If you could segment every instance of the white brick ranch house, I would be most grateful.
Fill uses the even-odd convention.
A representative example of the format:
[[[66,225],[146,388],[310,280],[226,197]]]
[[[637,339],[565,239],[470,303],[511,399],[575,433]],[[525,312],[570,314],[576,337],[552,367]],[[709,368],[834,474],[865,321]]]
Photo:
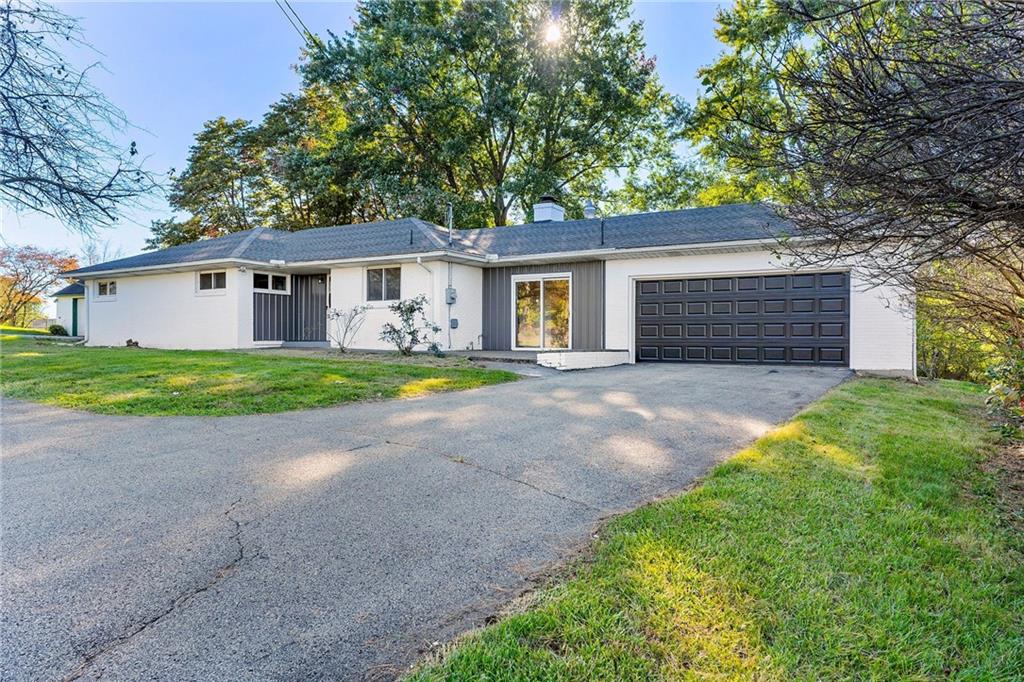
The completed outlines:
[[[873,372],[912,376],[915,371],[914,311],[896,303],[895,291],[867,282],[855,267],[837,266],[822,270],[792,269],[772,252],[778,237],[793,230],[766,205],[746,204],[568,221],[553,200],[535,206],[536,222],[524,225],[455,231],[450,240],[447,230],[416,218],[287,232],[261,228],[94,265],[70,273],[84,282],[84,309],[78,331],[93,346],[122,345],[130,338],[152,348],[216,349],[328,343],[326,310],[370,306],[353,348],[387,349],[379,337],[381,326],[392,317],[388,302],[424,294],[429,300],[428,315],[442,330],[437,339],[445,350],[617,351],[628,362],[703,362],[832,365]]]

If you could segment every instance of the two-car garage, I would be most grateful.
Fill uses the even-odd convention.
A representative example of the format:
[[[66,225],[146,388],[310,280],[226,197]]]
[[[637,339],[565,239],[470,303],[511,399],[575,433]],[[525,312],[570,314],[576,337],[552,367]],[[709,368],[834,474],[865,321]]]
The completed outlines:
[[[850,365],[850,283],[848,272],[810,273],[647,279],[635,280],[635,357],[636,361],[792,364],[845,366]]]

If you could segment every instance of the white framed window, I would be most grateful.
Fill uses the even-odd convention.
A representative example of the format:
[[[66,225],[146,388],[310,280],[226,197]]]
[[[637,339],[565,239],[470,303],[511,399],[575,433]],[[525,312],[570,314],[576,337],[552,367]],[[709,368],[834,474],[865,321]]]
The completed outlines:
[[[117,296],[117,280],[100,280],[96,282],[96,294],[97,298],[111,299]]]
[[[253,272],[253,287],[254,291],[286,295],[290,290],[290,277],[286,274],[259,272]]]
[[[543,274],[517,275],[512,277],[512,348],[536,350],[547,349],[568,349],[572,347],[572,302],[570,273],[547,273]]]
[[[201,295],[208,295],[221,294],[225,293],[227,287],[226,282],[226,271],[197,272],[197,293]]]
[[[366,269],[366,298],[367,302],[380,301],[396,301],[401,299],[401,266],[370,268]]]

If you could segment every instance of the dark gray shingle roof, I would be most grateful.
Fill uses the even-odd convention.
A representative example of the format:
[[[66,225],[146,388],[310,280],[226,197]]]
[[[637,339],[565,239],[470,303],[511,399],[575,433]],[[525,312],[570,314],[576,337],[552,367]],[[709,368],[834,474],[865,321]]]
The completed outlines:
[[[74,282],[55,292],[51,297],[70,296],[84,296],[85,291],[83,283],[79,282]]]
[[[443,228],[415,218],[401,220],[309,229],[289,234],[285,240],[284,259],[290,262],[330,260],[422,253],[447,249],[447,233]],[[485,255],[478,250],[455,243],[451,250],[460,251],[476,255]]]
[[[168,265],[233,258],[261,262],[281,260],[291,263],[367,258],[448,250],[477,256],[496,255],[500,257],[539,255],[601,249],[623,249],[765,239],[793,233],[789,225],[764,204],[737,204],[731,205],[610,217],[605,219],[604,240],[602,244],[600,219],[539,223],[496,228],[456,230],[454,243],[449,247],[445,230],[439,226],[414,218],[288,232],[259,228],[212,239],[141,254],[79,269],[73,274],[86,274],[132,268]]]
[[[285,235],[274,230],[265,230],[261,228],[256,228],[213,239],[203,240],[183,245],[157,250],[81,268],[72,272],[76,274],[84,274],[121,269],[181,264],[201,261],[243,257],[238,253],[245,250],[247,240],[254,235],[271,233]]]
[[[605,219],[604,243],[601,242],[601,219],[543,223],[535,223],[511,227],[462,230],[462,239],[481,251],[497,254],[501,257],[602,249],[623,249],[765,239],[792,233],[792,228],[766,205],[749,203],[703,208],[698,208],[610,217]]]

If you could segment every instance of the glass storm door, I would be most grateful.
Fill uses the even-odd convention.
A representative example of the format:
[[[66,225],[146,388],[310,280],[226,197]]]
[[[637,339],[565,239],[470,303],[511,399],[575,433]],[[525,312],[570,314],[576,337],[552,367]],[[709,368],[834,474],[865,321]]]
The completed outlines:
[[[515,348],[567,349],[570,344],[570,287],[568,278],[550,278],[552,279],[522,280],[515,282]]]

